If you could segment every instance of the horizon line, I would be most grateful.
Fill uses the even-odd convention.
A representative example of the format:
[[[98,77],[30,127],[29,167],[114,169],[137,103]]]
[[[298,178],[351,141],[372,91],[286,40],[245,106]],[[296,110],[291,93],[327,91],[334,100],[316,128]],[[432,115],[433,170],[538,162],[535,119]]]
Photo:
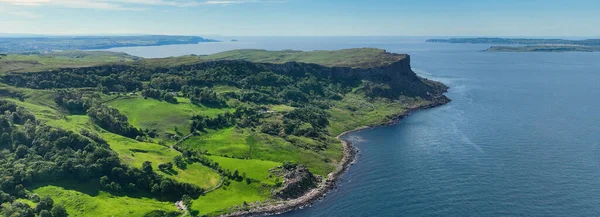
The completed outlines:
[[[473,38],[477,37],[488,38],[509,38],[507,37],[517,38],[532,37],[530,38],[551,37],[581,38],[600,38],[600,36],[594,36],[574,35],[570,36],[560,35],[547,35],[543,36],[537,35],[469,35],[230,35],[208,34],[165,34],[143,33],[120,33],[116,34],[106,33],[76,34],[50,34],[28,33],[6,33],[0,32],[0,38],[16,38],[39,37],[67,37],[71,36],[76,37],[82,37],[89,36],[87,37],[100,36],[108,37],[129,36],[179,36],[212,37],[458,37]]]

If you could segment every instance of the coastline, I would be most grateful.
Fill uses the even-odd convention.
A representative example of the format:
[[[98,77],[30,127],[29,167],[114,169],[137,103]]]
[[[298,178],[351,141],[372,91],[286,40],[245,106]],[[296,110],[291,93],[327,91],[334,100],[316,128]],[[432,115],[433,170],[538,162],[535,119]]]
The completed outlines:
[[[443,94],[438,97],[434,98],[430,104],[407,109],[407,110],[394,116],[391,120],[386,122],[375,124],[369,126],[361,127],[343,132],[335,137],[342,142],[343,152],[343,158],[334,171],[330,172],[327,176],[317,187],[312,189],[299,198],[288,200],[278,202],[274,204],[252,208],[246,211],[239,211],[227,214],[219,215],[222,217],[241,217],[264,216],[280,214],[311,206],[315,202],[325,197],[329,191],[335,188],[340,178],[356,160],[356,156],[359,150],[349,141],[342,138],[344,136],[351,133],[383,126],[387,126],[396,124],[404,118],[414,112],[444,105],[452,101]]]

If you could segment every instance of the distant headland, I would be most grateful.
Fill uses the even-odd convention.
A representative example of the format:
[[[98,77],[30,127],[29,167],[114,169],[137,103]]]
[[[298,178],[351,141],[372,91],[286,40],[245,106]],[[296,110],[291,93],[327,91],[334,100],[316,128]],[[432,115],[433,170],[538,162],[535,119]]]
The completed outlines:
[[[491,44],[504,45],[502,46],[493,46],[483,51],[486,52],[591,52],[600,51],[600,39],[571,40],[561,39],[538,39],[516,38],[451,38],[449,39],[430,39],[425,42],[434,43],[449,43],[472,44]]]
[[[82,50],[105,49],[120,47],[147,46],[173,45],[178,44],[195,44],[203,42],[219,42],[216,40],[195,36],[179,36],[157,35],[139,35],[137,36],[48,36],[14,37],[0,37],[0,53],[15,53],[30,52],[35,51],[37,52],[63,50]]]

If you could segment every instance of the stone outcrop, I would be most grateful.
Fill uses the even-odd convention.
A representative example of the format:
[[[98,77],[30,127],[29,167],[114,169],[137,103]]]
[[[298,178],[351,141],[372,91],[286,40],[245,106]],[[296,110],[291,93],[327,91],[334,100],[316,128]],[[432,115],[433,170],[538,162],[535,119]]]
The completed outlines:
[[[274,194],[277,198],[286,199],[293,199],[298,198],[317,186],[320,180],[310,172],[306,166],[302,165],[300,166],[296,166],[292,168],[287,169],[283,169],[284,175],[284,181],[283,186],[275,191]]]

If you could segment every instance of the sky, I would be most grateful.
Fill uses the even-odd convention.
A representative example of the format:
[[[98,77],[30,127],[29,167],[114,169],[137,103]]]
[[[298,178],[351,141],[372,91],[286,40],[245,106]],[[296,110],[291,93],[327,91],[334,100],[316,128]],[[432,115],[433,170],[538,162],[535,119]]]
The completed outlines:
[[[250,36],[576,36],[589,37],[600,36],[600,0],[162,0],[0,0],[0,33],[16,33],[66,35],[79,35],[112,34],[116,35],[139,34]]]

